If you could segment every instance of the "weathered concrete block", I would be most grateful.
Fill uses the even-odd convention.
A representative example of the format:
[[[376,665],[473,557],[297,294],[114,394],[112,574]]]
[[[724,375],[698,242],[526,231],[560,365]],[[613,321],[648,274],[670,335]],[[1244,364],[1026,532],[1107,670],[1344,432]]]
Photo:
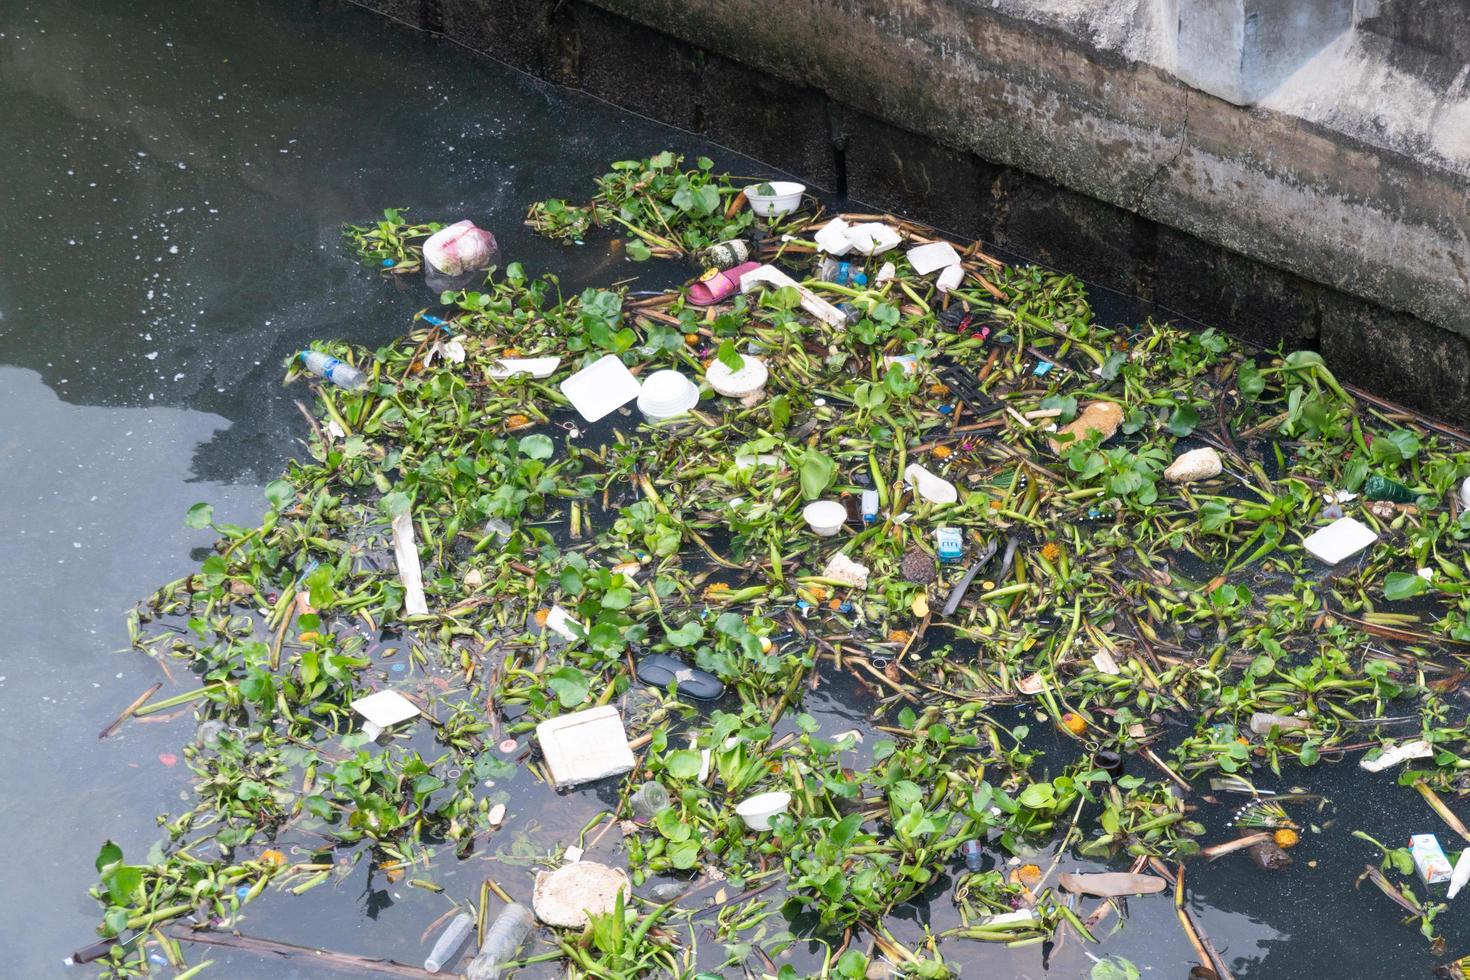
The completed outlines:
[[[589,6],[576,5],[571,20],[578,39],[579,85],[586,91],[664,123],[697,132],[701,121],[699,111],[702,53],[690,45],[669,38],[648,27]],[[651,147],[647,152],[656,152],[660,147]]]
[[[438,30],[457,41],[522,70],[561,84],[574,84],[576,80],[574,34],[571,28],[569,10],[555,0],[498,0],[494,4],[480,0],[433,0],[437,5]]]
[[[835,190],[838,180],[828,117],[828,99],[816,89],[790,82],[715,55],[705,55],[701,76],[699,99],[701,131],[711,139],[801,177],[804,182],[825,190]]]
[[[1319,286],[1277,268],[1267,266],[1162,225],[1157,231],[1156,283],[1155,300],[1163,310],[1215,326],[1268,350],[1284,343],[1287,350],[1317,347],[1320,327]]]
[[[1460,64],[1470,63],[1470,31],[1467,27],[1467,10],[1463,0],[1360,0],[1359,11],[1363,28],[1400,43],[1409,45]]]
[[[1088,281],[1147,300],[1155,299],[1155,225],[1142,217],[1011,168],[1001,168],[990,189],[994,220],[989,240],[1006,249]]]
[[[1306,63],[1315,53],[1353,27],[1353,0],[1178,0],[1176,74],[1184,81],[1204,91],[1238,105],[1252,105]]]
[[[383,15],[419,29],[423,26],[423,10],[424,0],[350,0],[353,4]]]
[[[990,239],[995,224],[990,188],[1002,169],[985,163],[971,153],[950,149],[858,111],[834,105],[832,112],[834,141],[840,151],[846,177],[845,191],[851,198],[964,235]]]
[[[1470,422],[1470,341],[1405,314],[1392,313],[1339,293],[1325,293],[1322,298],[1321,354],[1337,377],[1385,398],[1462,427]]]

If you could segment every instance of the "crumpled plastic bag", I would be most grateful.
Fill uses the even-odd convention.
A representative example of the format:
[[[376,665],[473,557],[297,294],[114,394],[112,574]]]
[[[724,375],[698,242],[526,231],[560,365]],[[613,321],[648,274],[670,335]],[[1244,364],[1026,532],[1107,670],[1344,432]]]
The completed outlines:
[[[433,270],[445,276],[453,277],[484,269],[491,265],[498,252],[498,246],[492,233],[479,228],[470,220],[462,220],[440,230],[427,239],[423,247],[424,258]]]

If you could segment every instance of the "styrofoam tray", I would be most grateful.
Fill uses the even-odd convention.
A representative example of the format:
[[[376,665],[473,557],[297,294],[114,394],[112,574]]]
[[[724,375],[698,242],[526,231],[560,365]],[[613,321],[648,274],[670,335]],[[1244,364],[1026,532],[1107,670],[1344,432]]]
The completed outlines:
[[[1303,540],[1303,547],[1325,564],[1334,565],[1363,550],[1378,539],[1378,534],[1352,517],[1342,517]]]
[[[559,388],[588,423],[596,422],[636,398],[640,392],[640,383],[616,355],[609,354],[561,382]]]

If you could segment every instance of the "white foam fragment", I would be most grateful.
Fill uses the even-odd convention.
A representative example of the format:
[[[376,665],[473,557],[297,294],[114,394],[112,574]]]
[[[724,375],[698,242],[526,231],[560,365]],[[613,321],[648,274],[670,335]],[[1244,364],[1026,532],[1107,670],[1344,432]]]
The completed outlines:
[[[1378,534],[1352,517],[1343,517],[1307,537],[1303,542],[1303,548],[1328,565],[1334,565],[1363,550],[1378,540]]]

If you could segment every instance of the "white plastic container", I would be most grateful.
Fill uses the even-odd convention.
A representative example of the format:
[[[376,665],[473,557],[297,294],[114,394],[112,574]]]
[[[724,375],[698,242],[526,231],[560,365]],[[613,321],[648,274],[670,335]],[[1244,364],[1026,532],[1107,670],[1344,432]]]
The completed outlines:
[[[784,181],[770,181],[745,187],[743,191],[754,213],[762,217],[779,216],[792,212],[800,205],[801,198],[806,189],[805,185],[796,182]],[[768,185],[774,193],[768,194],[759,194],[756,189]]]
[[[736,811],[749,829],[761,831],[770,830],[770,821],[773,817],[786,811],[791,801],[791,795],[783,790],[759,794],[743,801],[736,806]]]
[[[637,402],[638,408],[647,419],[655,421],[672,418],[685,414],[697,404],[699,393],[698,387],[678,371],[667,369],[651,373],[641,384]]]
[[[742,366],[740,370],[734,371],[718,359],[712,362],[706,371],[705,379],[712,389],[722,396],[745,399],[759,395],[766,385],[769,376],[766,366],[760,359],[741,354]]]
[[[834,501],[816,501],[804,507],[803,516],[811,530],[817,535],[827,537],[836,535],[846,520],[846,509],[841,503]]]

